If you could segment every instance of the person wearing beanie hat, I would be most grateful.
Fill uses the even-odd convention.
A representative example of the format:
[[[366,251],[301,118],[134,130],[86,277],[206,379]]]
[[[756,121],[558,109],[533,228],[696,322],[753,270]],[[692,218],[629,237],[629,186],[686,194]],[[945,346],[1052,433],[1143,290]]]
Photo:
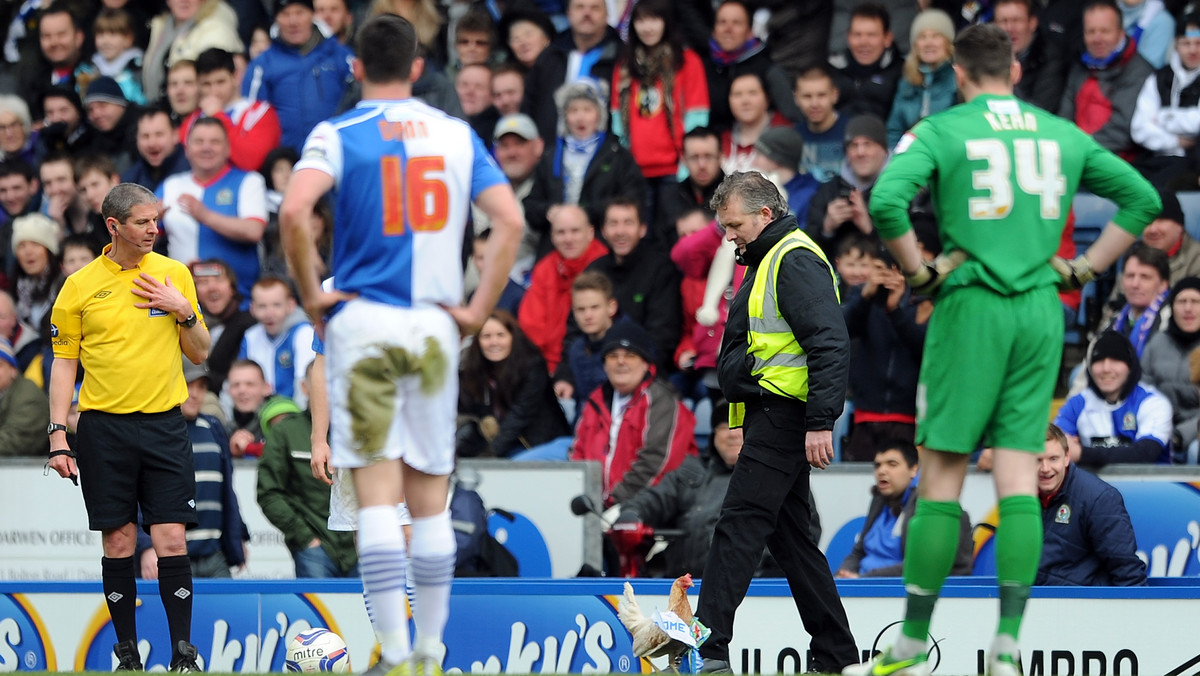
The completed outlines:
[[[1200,276],[1200,245],[1186,230],[1186,219],[1178,198],[1173,191],[1160,191],[1159,195],[1163,205],[1158,217],[1151,222],[1142,233],[1141,240],[1145,245],[1164,252],[1169,260],[1170,276],[1169,281],[1173,285],[1188,276]]]
[[[44,110],[45,126],[37,138],[43,154],[50,154],[56,151],[66,151],[76,156],[89,150],[95,133],[86,122],[86,112],[79,94],[72,88],[56,86],[50,88],[42,95],[41,105]]]
[[[45,430],[49,420],[47,397],[41,388],[23,376],[11,343],[4,337],[0,337],[0,422],[0,457],[27,456],[38,456],[44,458],[49,448]]]
[[[301,409],[290,397],[276,395],[267,399],[259,410],[259,423],[264,437],[269,437],[272,425],[287,416],[301,413]]]
[[[879,118],[869,114],[853,117],[847,125],[844,137],[846,159],[838,176],[820,186],[812,199],[806,215],[806,231],[821,247],[828,257],[836,257],[843,240],[857,234],[873,236],[875,231],[867,209],[871,188],[888,161],[889,156],[885,125]]]
[[[755,155],[751,162],[751,169],[760,171],[772,181],[787,198],[789,211],[794,214],[807,214],[810,201],[820,186],[820,182],[811,174],[799,170],[804,153],[804,141],[800,133],[791,127],[772,127],[762,132],[754,145]]]
[[[59,277],[59,258],[61,230],[56,222],[41,213],[31,213],[14,219],[12,226],[12,250],[17,263],[15,298],[19,320],[33,327],[41,326],[43,316],[49,312],[56,293],[56,282]]]
[[[924,449],[917,511],[909,535],[903,573],[908,594],[901,635],[884,654],[848,674],[931,668],[928,640],[934,611],[957,545],[962,479],[981,438],[992,445],[1000,531],[997,559],[999,621],[985,662],[991,676],[1019,675],[1019,638],[1042,547],[1042,520],[1036,478],[1063,346],[1063,307],[1057,291],[1076,290],[1110,267],[1162,208],[1154,189],[1129,163],[1118,160],[1076,124],[1016,99],[1012,83],[1019,75],[1008,34],[994,24],[974,24],[964,29],[955,39],[953,67],[964,103],[922,119],[904,138],[872,189],[869,210],[872,222],[912,289],[935,300],[939,321],[929,323],[919,378],[916,444]],[[1118,211],[1096,242],[1072,261],[1058,256],[1075,190],[1089,190],[1118,202]],[[925,186],[935,198],[930,202],[943,253],[926,258],[914,236],[910,205]],[[1028,174],[1048,165],[1055,188],[1047,192],[1029,184]],[[982,347],[979,327],[986,327],[988,347]],[[982,397],[979,383],[991,383]],[[983,189],[980,181],[997,181]]]
[[[949,15],[938,9],[928,9],[919,13],[913,22],[910,37],[912,44],[904,65],[904,72],[898,86],[895,99],[887,121],[888,147],[894,147],[902,135],[924,117],[949,108],[955,103],[957,94],[954,71],[952,66],[954,51],[953,43],[955,35],[954,24]]]
[[[1096,468],[1112,463],[1150,463],[1171,464],[1170,443],[1173,435],[1172,412],[1169,400],[1154,387],[1140,383],[1142,369],[1134,347],[1126,337],[1114,331],[1105,331],[1094,343],[1089,354],[1087,369],[1088,388],[1068,399],[1053,422],[1068,436],[1070,460],[1084,466]]]
[[[605,468],[601,491],[606,507],[629,500],[648,487],[658,483],[688,457],[698,455],[694,435],[695,419],[671,386],[657,377],[654,365],[654,347],[647,332],[633,322],[616,322],[605,335],[602,351],[606,381],[592,392],[580,415],[570,456],[574,460],[600,460]]]
[[[551,206],[562,203],[579,205],[587,211],[590,222],[598,229],[604,221],[605,205],[615,197],[627,197],[643,201],[647,188],[646,181],[631,152],[622,145],[617,137],[607,132],[608,118],[607,85],[601,81],[585,78],[561,86],[553,96],[558,108],[558,137],[546,146],[544,158],[535,171],[533,189],[524,202],[526,219],[532,230],[548,233],[550,226],[547,214]]]
[[[135,122],[137,106],[130,106],[119,85],[112,77],[103,76],[90,83],[84,97],[84,103],[89,124],[95,132],[89,150],[93,153],[111,157],[121,172],[132,162],[132,153],[136,148],[135,138],[136,134]]]
[[[1200,348],[1200,277],[1190,276],[1181,280],[1173,286],[1167,302],[1171,310],[1166,329],[1152,335],[1140,358],[1143,373],[1140,381],[1155,388],[1170,400],[1173,414],[1174,434],[1171,446],[1178,463],[1197,439],[1197,429],[1200,422],[1200,393],[1190,377],[1189,355]]]

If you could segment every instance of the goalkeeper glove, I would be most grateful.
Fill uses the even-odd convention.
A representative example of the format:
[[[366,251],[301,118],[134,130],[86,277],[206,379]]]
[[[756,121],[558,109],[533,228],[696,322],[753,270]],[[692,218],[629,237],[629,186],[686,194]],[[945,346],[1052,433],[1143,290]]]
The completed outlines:
[[[1050,265],[1058,274],[1060,278],[1058,286],[1060,290],[1069,291],[1080,289],[1089,282],[1095,279],[1096,275],[1089,260],[1085,255],[1081,255],[1070,261],[1057,256],[1051,259]]]
[[[931,296],[942,283],[949,274],[967,260],[967,253],[961,250],[955,251],[937,256],[933,261],[924,263],[916,272],[906,275],[906,280],[914,294],[922,296]]]

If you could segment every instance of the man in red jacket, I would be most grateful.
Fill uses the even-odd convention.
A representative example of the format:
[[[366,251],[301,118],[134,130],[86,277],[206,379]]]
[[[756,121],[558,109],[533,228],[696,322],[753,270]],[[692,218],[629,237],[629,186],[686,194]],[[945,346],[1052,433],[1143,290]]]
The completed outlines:
[[[646,331],[632,322],[619,322],[608,331],[603,350],[606,381],[590,395],[581,414],[570,457],[574,460],[592,460],[601,462],[604,468],[603,495],[606,506],[626,501],[647,487],[657,484],[663,476],[680,465],[686,456],[698,454],[694,436],[695,419],[670,386],[655,377],[653,346]]]
[[[519,310],[518,319],[520,327],[541,351],[550,373],[554,373],[562,357],[563,342],[571,309],[571,287],[576,277],[593,261],[607,253],[606,247],[594,237],[594,227],[589,223],[586,211],[576,205],[559,205],[550,209],[549,216],[551,227],[550,236],[554,249],[540,260],[533,268],[530,285],[526,291]]]

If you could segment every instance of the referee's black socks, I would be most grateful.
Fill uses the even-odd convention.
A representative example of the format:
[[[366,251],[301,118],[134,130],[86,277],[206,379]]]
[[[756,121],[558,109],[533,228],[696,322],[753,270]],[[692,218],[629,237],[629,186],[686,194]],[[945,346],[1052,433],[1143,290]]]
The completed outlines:
[[[135,613],[136,609],[136,589],[134,556],[120,558],[102,557],[102,578],[103,590],[118,642],[137,641]]]
[[[158,563],[160,596],[166,613],[172,646],[177,646],[179,641],[190,642],[190,633],[193,601],[192,603],[193,586],[190,559],[186,554],[159,558]]]

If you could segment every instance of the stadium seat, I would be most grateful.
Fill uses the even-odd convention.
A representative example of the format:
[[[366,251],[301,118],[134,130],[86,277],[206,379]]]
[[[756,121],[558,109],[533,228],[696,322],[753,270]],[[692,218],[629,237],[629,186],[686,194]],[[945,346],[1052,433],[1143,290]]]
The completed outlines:
[[[1098,232],[1105,226],[1116,212],[1117,208],[1116,204],[1106,198],[1100,197],[1090,193],[1078,192],[1073,201],[1073,207],[1075,218],[1075,227],[1077,232],[1081,229],[1093,229]]]

